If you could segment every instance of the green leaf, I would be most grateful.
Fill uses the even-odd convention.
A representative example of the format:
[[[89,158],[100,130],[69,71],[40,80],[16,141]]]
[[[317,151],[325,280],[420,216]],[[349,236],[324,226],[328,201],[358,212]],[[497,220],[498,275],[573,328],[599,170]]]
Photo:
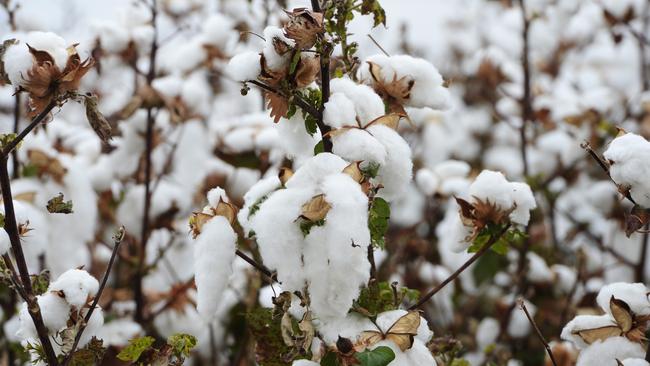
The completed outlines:
[[[9,133],[5,134],[0,134],[0,147],[4,148],[6,146],[14,140],[17,136],[15,133]]]
[[[314,155],[318,155],[319,153],[323,153],[324,151],[324,144],[323,140],[320,140],[314,147]]]
[[[451,362],[450,366],[470,366],[470,364],[467,360],[463,359],[455,359]]]
[[[249,211],[247,218],[250,220],[250,218],[256,214],[259,210],[262,203],[267,199],[269,195],[268,194],[261,197],[250,206]]]
[[[69,214],[73,213],[73,205],[72,201],[68,200],[69,201],[64,201],[64,196],[61,192],[58,195],[50,199],[47,203],[46,209],[50,213],[56,213]]]
[[[303,220],[300,224],[300,228],[302,232],[305,237],[309,234],[313,226],[323,226],[325,223],[325,219],[320,219],[322,220],[313,221]]]
[[[294,53],[290,66],[289,71],[290,76],[291,75],[293,75],[296,70],[298,64],[301,58],[301,53],[299,50]]]
[[[168,338],[167,343],[171,346],[174,353],[177,357],[189,357],[191,350],[197,345],[197,340],[194,336],[187,334],[181,333],[176,334]]]
[[[129,343],[117,356],[118,359],[122,361],[128,361],[135,362],[140,358],[141,354],[153,345],[155,341],[154,337],[146,336],[144,337],[136,338],[129,341]]]
[[[327,353],[326,353],[324,357],[321,360],[320,365],[323,366],[339,366],[340,364],[336,353],[331,351]]]
[[[362,352],[355,355],[355,358],[359,361],[362,366],[386,366],[395,359],[395,355],[391,348],[385,346],[381,346],[371,350],[366,350]]]
[[[368,221],[368,225],[370,232],[372,245],[383,249],[385,245],[385,235],[388,229],[388,225],[390,216],[390,206],[385,200],[379,197],[375,197],[372,202],[370,207]]]
[[[310,115],[306,115],[304,120],[305,128],[308,133],[313,136],[318,130],[318,126],[317,121],[314,117]]]

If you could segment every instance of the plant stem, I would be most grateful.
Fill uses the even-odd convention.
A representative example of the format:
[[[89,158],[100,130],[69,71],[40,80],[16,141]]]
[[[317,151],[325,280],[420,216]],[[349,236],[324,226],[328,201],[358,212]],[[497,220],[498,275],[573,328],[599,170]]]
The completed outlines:
[[[265,275],[274,282],[278,282],[276,278],[276,275],[268,269],[262,265],[258,263],[240,250],[238,248],[236,251],[236,255],[243,259],[245,261],[259,271]]]
[[[523,40],[522,59],[522,65],[524,77],[523,84],[523,97],[521,101],[522,109],[522,118],[520,130],[521,148],[521,156],[523,163],[523,173],[524,177],[527,177],[529,172],[527,154],[526,148],[527,144],[526,128],[528,123],[533,121],[533,115],[531,89],[531,80],[529,56],[529,30],[530,22],[526,13],[525,0],[519,0],[523,19],[523,27],[522,36]]]
[[[14,133],[18,135],[21,113],[21,96],[20,92],[15,94],[14,117]],[[18,155],[15,149],[12,153],[13,170],[12,175],[12,179],[17,179],[19,175],[19,164]]]
[[[113,265],[116,258],[121,243],[124,237],[124,227],[121,227],[118,232],[114,237],[114,245],[111,256],[100,285],[96,295],[90,307],[83,320],[83,322],[76,335],[72,347],[61,365],[66,366],[70,362],[85,329],[92,315],[98,304],[106,284]]]
[[[550,347],[548,343],[541,332],[533,318],[530,315],[524,303],[523,299],[518,299],[517,301],[519,305],[524,312],[530,323],[534,328],[536,332],[538,337],[544,346],[548,355],[549,355],[551,361],[554,366],[557,366],[557,363]]]
[[[142,228],[140,240],[140,250],[134,284],[134,298],[136,305],[135,320],[140,323],[144,322],[145,318],[144,314],[145,300],[142,281],[145,274],[146,248],[149,234],[151,199],[151,188],[153,137],[155,118],[153,111],[153,107],[147,107],[147,117],[145,143],[145,174],[144,183],[145,187],[144,210],[142,220]],[[147,84],[150,88],[156,74],[156,57],[158,48],[157,15],[157,0],[152,0],[151,11],[154,34],[149,55],[149,69],[146,78]]]
[[[58,362],[49,337],[47,328],[45,327],[39,305],[37,300],[33,293],[29,272],[20,241],[20,236],[15,214],[9,174],[8,169],[8,154],[12,151],[4,149],[2,158],[0,156],[0,187],[2,190],[5,220],[4,229],[7,233],[10,239],[12,251],[16,260],[18,269],[26,299],[27,307],[29,314],[33,321],[46,358],[50,366],[57,366]],[[31,125],[36,126],[40,121],[37,117]],[[47,115],[44,110],[40,119]]]
[[[444,287],[454,280],[472,264],[493,246],[506,232],[510,227],[510,225],[506,225],[500,232],[492,236],[486,244],[482,247],[452,274],[446,279],[422,297],[420,299],[417,303],[409,308],[409,310],[415,310],[425,303]]]
[[[51,111],[57,104],[57,102],[53,100],[46,107],[42,112],[38,114],[26,128],[22,131],[10,142],[5,146],[3,148],[0,156],[6,159],[9,155],[32,130],[36,127],[48,116]]]

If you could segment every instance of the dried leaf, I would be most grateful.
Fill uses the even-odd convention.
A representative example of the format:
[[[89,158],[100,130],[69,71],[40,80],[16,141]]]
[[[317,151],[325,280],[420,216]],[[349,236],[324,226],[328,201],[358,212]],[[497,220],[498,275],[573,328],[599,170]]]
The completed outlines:
[[[625,216],[625,228],[626,236],[629,237],[634,233],[642,229],[650,220],[650,210],[644,208],[637,205],[635,205],[632,209],[630,213]]]
[[[237,207],[230,203],[224,201],[220,199],[216,207],[212,209],[215,216],[222,216],[226,218],[232,226],[234,224],[236,219],[237,213]]]
[[[284,167],[280,169],[278,176],[282,186],[285,186],[286,182],[294,175],[293,171],[289,168]]]
[[[388,127],[396,131],[399,125],[399,121],[407,114],[395,113],[391,113],[386,115],[379,117],[370,122],[366,127],[366,128],[373,125],[383,125]]]
[[[319,58],[315,57],[302,57],[299,62],[297,68],[294,79],[295,83],[298,88],[303,88],[311,84],[316,78],[320,71],[320,63]]]
[[[282,96],[278,94],[269,92],[264,93],[267,104],[267,108],[270,109],[270,114],[276,124],[281,118],[286,117],[289,107],[287,99]]]
[[[294,333],[293,328],[291,315],[287,311],[282,316],[280,325],[282,338],[285,344],[286,345],[291,347],[294,345],[294,341],[293,337]]]
[[[357,344],[363,348],[369,347],[383,340],[390,340],[398,346],[403,352],[411,348],[421,320],[419,312],[415,311],[409,311],[408,313],[401,317],[384,333],[380,331],[365,331],[361,333]]]
[[[318,12],[313,12],[305,8],[297,8],[290,12],[285,11],[289,18],[289,22],[285,25],[284,29],[287,37],[294,40],[298,49],[308,49],[312,47],[318,38],[318,36],[324,32],[323,19],[323,14]]]
[[[398,79],[396,73],[394,73],[390,82],[385,81],[389,78],[384,78],[381,66],[372,62],[368,61],[370,74],[374,82],[374,88],[378,94],[387,100],[390,112],[392,112],[407,115],[403,107],[404,103],[410,98],[410,94],[415,82],[411,77],[405,76]]]
[[[190,218],[189,223],[191,233],[193,238],[195,238],[201,233],[203,225],[214,216],[200,212],[194,212]]]
[[[617,299],[613,296],[611,296],[610,301],[610,307],[612,314],[620,329],[625,333],[631,330],[633,323],[633,315],[628,304],[620,299]]]
[[[315,196],[309,201],[302,206],[301,218],[305,219],[312,222],[317,221],[324,219],[331,208],[330,204],[325,200],[325,194],[320,194]]]
[[[573,333],[581,337],[587,344],[591,344],[595,342],[604,340],[608,338],[622,335],[621,329],[616,325],[611,325],[613,326],[608,326],[591,329],[589,329],[574,331]]]
[[[41,150],[35,149],[30,149],[28,152],[28,157],[30,164],[36,168],[38,177],[49,176],[57,182],[61,183],[67,171],[58,159],[49,156]]]
[[[360,166],[361,162],[354,162],[352,163],[351,163],[343,169],[342,173],[349,175],[354,181],[359,183],[363,181],[364,177],[364,176],[360,168]]]
[[[64,201],[64,197],[63,193],[59,193],[58,195],[50,199],[47,204],[46,208],[48,212],[53,213],[58,213],[69,214],[73,213],[73,205],[72,201],[68,200],[69,201]]]

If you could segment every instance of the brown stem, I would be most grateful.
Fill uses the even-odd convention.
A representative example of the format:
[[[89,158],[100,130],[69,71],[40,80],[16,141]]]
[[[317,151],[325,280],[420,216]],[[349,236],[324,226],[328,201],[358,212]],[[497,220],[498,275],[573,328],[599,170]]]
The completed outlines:
[[[37,115],[27,127],[23,130],[11,141],[2,149],[1,156],[5,158],[9,156],[9,155],[24,138],[36,127],[48,116],[51,111],[58,103],[54,100],[48,104],[42,112]]]
[[[529,56],[529,30],[530,22],[526,13],[525,0],[519,0],[523,19],[523,27],[522,36],[523,40],[522,61],[522,65],[524,77],[523,84],[523,90],[524,94],[521,101],[522,107],[522,121],[520,129],[521,148],[521,155],[523,163],[523,173],[524,177],[527,177],[529,172],[527,154],[526,149],[527,145],[526,128],[528,123],[533,122],[532,96],[531,93],[531,78]]]
[[[145,274],[146,249],[149,233],[151,198],[151,180],[153,140],[153,133],[155,122],[155,118],[152,106],[147,109],[147,118],[145,142],[145,176],[144,183],[145,187],[144,210],[142,220],[142,228],[140,240],[140,251],[138,259],[138,264],[135,275],[134,288],[134,298],[136,305],[135,320],[141,324],[145,319],[144,312],[145,304],[145,300],[143,288],[143,278]],[[149,69],[146,78],[147,85],[151,86],[156,74],[156,59],[158,47],[157,16],[157,0],[152,0],[151,8],[152,20],[152,24],[154,31],[149,58]]]
[[[119,247],[124,237],[125,232],[124,227],[121,227],[114,237],[114,245],[113,250],[99,288],[91,305],[83,320],[83,322],[76,335],[73,344],[62,365],[65,366],[70,362],[85,329],[92,315],[98,304],[106,284],[113,265],[118,253]]]
[[[648,230],[650,227],[650,223],[646,223],[641,240],[641,251],[639,263],[636,265],[635,272],[636,282],[644,282],[645,273],[646,259],[648,248],[650,233]]]
[[[262,265],[258,263],[240,250],[238,248],[236,251],[236,255],[238,256],[248,263],[263,274],[265,275],[274,282],[278,282],[276,278],[276,275],[268,269]]]
[[[43,322],[42,316],[39,305],[36,298],[33,293],[29,272],[20,241],[20,236],[14,210],[13,199],[8,169],[8,154],[12,150],[3,150],[3,155],[0,159],[0,187],[2,191],[5,218],[4,229],[7,233],[10,239],[13,254],[16,261],[26,299],[28,311],[33,321],[44,352],[49,365],[59,365],[49,337],[48,331]],[[37,123],[31,122],[34,126],[40,122],[37,117]]]
[[[519,305],[524,312],[529,321],[534,328],[536,332],[538,337],[544,346],[548,355],[549,355],[551,361],[554,366],[558,365],[553,354],[551,349],[548,343],[541,332],[533,318],[530,315],[524,303],[523,299],[518,299],[517,301]]]
[[[409,308],[409,310],[414,310],[418,308],[424,304],[438,292],[448,284],[453,281],[472,264],[493,246],[506,232],[510,227],[510,225],[506,225],[500,232],[492,236],[486,244],[482,247],[460,267],[451,275],[421,298],[418,302]]]
[[[377,278],[377,272],[376,265],[374,257],[374,248],[372,244],[368,244],[368,252],[367,254],[368,260],[371,266],[370,271],[370,281],[371,281]]]
[[[18,135],[21,113],[21,96],[20,92],[15,94],[14,117],[14,133]],[[12,175],[12,179],[17,179],[19,175],[19,165],[18,155],[15,149],[12,153],[13,170]]]

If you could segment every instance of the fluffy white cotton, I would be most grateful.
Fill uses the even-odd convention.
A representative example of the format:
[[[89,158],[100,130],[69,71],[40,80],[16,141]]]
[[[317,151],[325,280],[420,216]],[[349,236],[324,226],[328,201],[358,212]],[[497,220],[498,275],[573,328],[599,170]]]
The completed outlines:
[[[434,109],[447,109],[450,104],[450,96],[448,91],[443,85],[443,78],[435,67],[426,60],[405,55],[388,56],[382,55],[376,55],[368,58],[362,65],[359,70],[360,79],[369,84],[374,84],[374,79],[370,72],[370,63],[377,65],[380,69],[379,75],[374,75],[381,78],[383,83],[387,84],[403,78],[407,82],[412,81],[413,85],[410,91],[409,98],[404,101],[407,106],[422,108],[426,107]]]
[[[602,341],[595,342],[590,346],[581,352],[578,358],[576,366],[586,366],[599,365],[606,366],[617,366],[617,359],[621,360],[628,358],[643,358],[645,354],[645,350],[640,344],[630,341],[624,337],[612,337]]]
[[[231,58],[227,67],[227,73],[234,79],[238,81],[256,80],[261,71],[260,56],[257,52],[247,51],[236,55]]]
[[[642,315],[650,315],[650,302],[647,295],[648,291],[647,287],[642,283],[624,283],[620,282],[606,285],[600,291],[596,300],[598,304],[602,309],[611,314],[611,310],[609,304],[612,296],[627,303],[635,314]]]
[[[621,361],[623,366],[649,366],[650,364],[649,362],[641,358],[628,358]]]
[[[323,319],[345,317],[353,302],[358,296],[360,288],[368,282],[370,265],[367,259],[367,248],[370,243],[370,235],[367,224],[368,216],[367,211],[368,201],[359,184],[346,174],[338,173],[324,178],[320,188],[331,208],[327,214],[324,225],[312,227],[305,239],[305,244],[302,258],[307,275],[312,308],[316,317]]]
[[[227,219],[222,216],[215,216],[203,225],[201,233],[194,241],[195,280],[197,288],[197,309],[199,313],[206,322],[210,322],[214,316],[222,298],[223,292],[232,273],[232,266],[235,256],[237,236]]]
[[[385,164],[387,152],[383,144],[378,141],[372,134],[365,130],[355,128],[346,129],[339,134],[335,134],[332,139],[333,148],[331,152],[351,162],[361,161],[367,163],[373,163],[381,165]]]
[[[7,233],[3,228],[1,231],[0,229],[0,255],[4,255],[8,251],[11,246],[9,235]]]
[[[250,220],[256,213],[250,210],[257,204],[259,209],[259,205],[263,199],[267,198],[270,193],[280,187],[280,181],[276,174],[256,182],[244,195],[244,205],[241,210],[239,210],[237,217],[238,221],[247,234],[251,231]]]
[[[12,46],[7,49],[3,58],[5,71],[7,74],[12,85],[17,86],[21,85],[27,77],[28,70],[32,68],[33,58],[29,51],[27,44],[33,48],[40,51],[44,51],[50,54],[54,60],[56,65],[60,70],[64,69],[68,58],[67,45],[65,40],[56,34],[49,32],[30,32],[19,43]]]
[[[365,127],[371,121],[385,114],[385,107],[382,100],[371,88],[366,85],[356,83],[347,77],[331,79],[330,84],[331,92],[335,102],[331,105],[333,110],[327,111],[327,103],[324,117],[325,121],[335,128],[340,122],[344,125],[351,126]],[[346,119],[352,115],[349,102],[353,106],[355,115],[351,121]]]
[[[390,200],[396,199],[402,194],[412,178],[412,170],[411,149],[405,140],[394,130],[384,125],[372,125],[366,129],[370,134],[382,144],[386,150],[386,161],[379,169],[376,181],[385,187],[378,192],[380,196]]]
[[[591,329],[614,325],[616,324],[613,318],[606,314],[604,315],[581,315],[577,316],[572,320],[566,324],[561,333],[561,338],[565,340],[571,341],[579,348],[583,349],[589,346],[579,335],[575,334],[578,331],[586,329]]]
[[[476,331],[476,340],[480,349],[482,350],[486,347],[496,342],[500,333],[500,325],[499,321],[495,319],[490,317],[486,317],[480,322]],[[512,311],[516,311],[516,309]]]
[[[511,222],[522,225],[527,225],[530,218],[530,211],[536,207],[536,201],[529,186],[525,183],[513,182],[508,182],[502,173],[488,170],[483,170],[471,185],[468,194],[471,199],[479,199],[484,202],[489,201],[504,210],[513,210],[510,215]]]
[[[291,53],[286,51],[284,54],[279,54],[274,45],[276,42],[285,44],[289,47],[295,46],[295,42],[285,36],[283,29],[273,26],[267,26],[264,31],[264,37],[266,41],[262,53],[263,54],[268,68],[274,71],[280,71],[285,69],[289,64]]]
[[[603,154],[610,164],[610,174],[612,178],[617,184],[630,188],[630,194],[637,204],[647,208],[650,208],[650,187],[647,183],[650,176],[650,162],[647,158],[650,154],[650,143],[641,136],[632,133],[628,133],[624,135],[616,138],[609,144],[608,148]]]
[[[325,108],[323,116],[323,122],[329,126],[335,128],[339,128],[345,126],[350,126],[357,125],[355,106],[353,102],[344,94],[339,92],[336,92],[331,94],[327,103],[325,103]]]
[[[79,309],[86,304],[88,300],[96,295],[99,285],[98,281],[85,270],[75,269],[71,269],[62,274],[53,282],[48,286],[48,291],[62,292],[65,301],[75,308]]]

